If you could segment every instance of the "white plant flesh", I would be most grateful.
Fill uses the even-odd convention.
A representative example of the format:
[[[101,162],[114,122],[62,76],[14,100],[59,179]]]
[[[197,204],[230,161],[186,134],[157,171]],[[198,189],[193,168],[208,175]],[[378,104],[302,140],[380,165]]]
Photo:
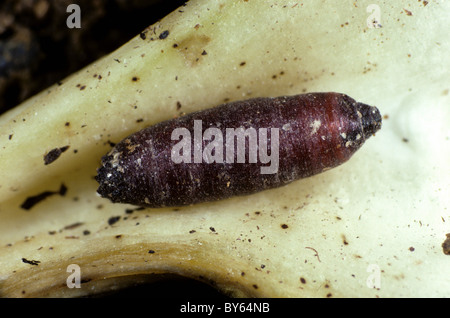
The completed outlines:
[[[71,297],[101,292],[129,284],[137,275],[171,273],[203,280],[234,296],[281,297],[445,297],[450,295],[449,255],[444,254],[442,244],[450,230],[450,96],[449,57],[450,2],[440,1],[380,1],[375,9],[369,1],[340,2],[332,1],[193,1],[145,30],[145,38],[138,35],[119,49],[18,106],[0,118],[0,297],[60,296]],[[278,188],[253,195],[175,209],[149,209],[126,213],[132,206],[111,203],[97,195],[94,177],[102,155],[124,137],[150,124],[229,101],[261,96],[290,95],[315,91],[334,91],[347,94],[362,102],[377,106],[384,116],[383,127],[349,162],[325,173]],[[64,195],[53,194],[27,210],[20,208],[26,199],[47,191],[58,192],[62,184],[68,189]],[[67,288],[68,267],[77,264],[81,272],[81,288]],[[44,165],[44,155],[53,149],[69,146],[54,162]],[[368,27],[377,11],[377,28]]]

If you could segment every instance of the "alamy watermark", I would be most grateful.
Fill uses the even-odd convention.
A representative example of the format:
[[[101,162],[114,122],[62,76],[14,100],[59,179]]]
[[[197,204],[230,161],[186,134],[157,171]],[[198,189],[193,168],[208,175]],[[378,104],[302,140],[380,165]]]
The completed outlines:
[[[66,22],[67,27],[71,29],[76,28],[81,28],[81,9],[79,5],[75,4],[71,4],[67,6],[66,12],[71,14],[67,17]]]
[[[246,139],[248,139],[248,163],[260,163],[269,165],[260,167],[261,174],[274,174],[278,172],[279,162],[279,128],[270,128],[270,139],[268,135],[269,128],[258,128],[258,130],[252,127],[246,128],[241,127],[237,128],[225,128],[225,141],[222,130],[216,127],[212,127],[208,128],[203,132],[201,120],[194,120],[194,137],[187,128],[177,128],[172,131],[171,140],[180,140],[172,147],[171,154],[171,158],[174,163],[205,163],[209,164],[214,163],[236,163],[242,163],[246,163]],[[203,141],[210,141],[205,146],[203,150]],[[270,140],[270,155],[269,152],[269,138]]]
[[[369,264],[366,270],[367,272],[372,274],[367,277],[366,284],[368,288],[380,289],[381,287],[381,271],[380,267],[376,264]]]
[[[71,264],[67,267],[66,271],[71,274],[67,277],[66,282],[67,287],[70,288],[81,288],[81,270],[79,265],[75,264]]]
[[[366,270],[369,274],[366,280],[366,285],[368,288],[380,290],[381,286],[381,271],[380,267],[376,264],[369,264]],[[75,264],[68,265],[66,271],[71,274],[67,277],[66,282],[67,287],[71,289],[74,288],[81,288],[81,269],[79,265]]]
[[[67,27],[71,29],[76,28],[81,28],[81,9],[79,5],[75,4],[69,4],[66,9],[66,12],[71,14],[66,18],[66,23]],[[366,22],[368,28],[382,28],[381,21],[381,10],[378,4],[369,4],[366,8],[366,12],[371,14],[367,17]]]
[[[380,7],[376,4],[371,4],[367,6],[366,11],[367,13],[371,13],[367,18],[366,22],[368,28],[380,28],[382,27],[381,22],[381,11]]]

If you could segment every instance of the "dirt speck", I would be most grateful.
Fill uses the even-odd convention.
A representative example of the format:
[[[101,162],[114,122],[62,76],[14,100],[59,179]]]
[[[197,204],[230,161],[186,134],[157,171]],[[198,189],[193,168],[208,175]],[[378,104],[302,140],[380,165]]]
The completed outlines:
[[[412,12],[406,9],[404,9],[405,13],[409,16],[412,16],[413,15]]]
[[[25,258],[22,258],[22,262],[28,264],[32,265],[37,266],[39,265],[40,261],[34,260],[29,260]]]
[[[112,216],[114,217],[110,217],[108,220],[108,224],[111,225],[112,225],[119,221],[121,217],[119,216]]]
[[[162,39],[166,39],[169,35],[169,32],[170,31],[166,30],[164,31],[159,35],[159,39],[164,40]]]
[[[66,151],[69,147],[68,145],[63,147],[53,149],[44,155],[44,164],[47,165],[53,162],[60,157],[61,154]]]
[[[44,200],[48,197],[50,196],[59,194],[59,195],[63,196],[65,195],[67,191],[67,187],[63,184],[61,184],[59,191],[44,191],[36,195],[28,197],[21,205],[20,207],[25,210],[29,210],[35,206],[35,205]]]

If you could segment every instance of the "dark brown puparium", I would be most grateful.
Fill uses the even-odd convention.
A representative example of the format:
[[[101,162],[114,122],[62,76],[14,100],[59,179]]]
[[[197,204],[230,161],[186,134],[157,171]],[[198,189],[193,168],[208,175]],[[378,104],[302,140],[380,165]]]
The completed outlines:
[[[179,206],[223,199],[238,195],[246,195],[287,184],[295,180],[311,176],[344,163],[355,153],[368,138],[381,128],[381,116],[377,108],[360,103],[346,95],[337,93],[312,93],[300,95],[271,98],[260,98],[230,103],[194,113],[148,127],[128,137],[116,145],[108,154],[104,156],[96,178],[100,185],[97,191],[100,195],[112,201],[150,207]],[[203,131],[213,126],[221,129],[225,143],[226,128],[268,128],[268,146],[270,154],[270,128],[279,128],[279,165],[278,172],[273,174],[261,174],[260,167],[269,164],[255,163],[237,163],[237,151],[233,162],[215,163],[174,163],[171,159],[171,148],[180,141],[171,141],[172,131],[176,128],[186,127],[193,137],[194,120],[201,120]],[[203,149],[211,141],[203,140]],[[248,151],[248,139],[245,147]]]

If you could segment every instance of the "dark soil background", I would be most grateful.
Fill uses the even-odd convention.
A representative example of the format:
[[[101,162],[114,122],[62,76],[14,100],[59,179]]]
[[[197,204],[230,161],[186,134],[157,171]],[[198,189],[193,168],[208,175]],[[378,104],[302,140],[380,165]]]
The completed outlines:
[[[4,112],[104,55],[109,53],[116,49],[138,34],[147,27],[184,4],[185,1],[173,0],[168,1],[158,0],[0,0],[0,113]],[[72,11],[67,12],[67,7],[71,4],[79,5],[81,13],[81,28],[68,28],[66,22]]]
[[[168,1],[158,0],[0,0],[0,115],[30,97],[119,47],[146,28],[184,4],[185,1],[173,0]],[[198,281],[170,276],[153,283],[136,286],[102,295],[90,295],[96,297],[168,297],[225,297],[207,284]],[[81,28],[68,28],[66,22],[72,11],[67,12],[67,7],[71,4],[80,5],[81,15]]]

